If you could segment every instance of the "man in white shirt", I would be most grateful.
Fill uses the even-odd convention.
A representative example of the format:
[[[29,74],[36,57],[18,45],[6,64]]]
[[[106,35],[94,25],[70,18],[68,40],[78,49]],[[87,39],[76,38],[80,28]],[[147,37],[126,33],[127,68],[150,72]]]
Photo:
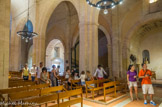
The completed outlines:
[[[40,79],[43,66],[43,62],[40,62],[40,65],[37,70],[37,84],[40,84]]]
[[[102,69],[101,65],[98,65],[98,68],[97,68],[95,73],[94,74],[95,78],[97,74],[97,79],[102,80],[100,79],[104,79],[104,74],[107,75],[107,74],[103,68]]]

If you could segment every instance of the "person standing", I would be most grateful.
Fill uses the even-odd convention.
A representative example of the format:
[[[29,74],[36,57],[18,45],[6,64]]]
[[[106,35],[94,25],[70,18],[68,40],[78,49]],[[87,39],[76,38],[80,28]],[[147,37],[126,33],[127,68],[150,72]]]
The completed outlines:
[[[104,79],[104,74],[107,75],[107,74],[104,69],[103,69],[101,65],[98,65],[98,67],[95,72],[94,75],[95,78],[97,74],[97,79],[101,80]]]
[[[136,81],[137,76],[137,72],[135,70],[135,66],[133,65],[129,65],[128,71],[127,74],[127,80],[128,86],[130,90],[130,95],[132,102],[133,100],[133,86],[135,91],[136,97],[137,101],[138,100],[138,96],[137,85],[137,79]]]
[[[22,71],[23,78],[24,80],[28,80],[29,78],[29,69],[26,63],[24,68],[23,69],[23,73]]]
[[[56,72],[56,66],[54,65],[52,65],[52,68],[50,76],[51,82],[52,82],[52,86],[56,86],[56,79],[54,75],[54,72]]]
[[[81,85],[84,86],[85,86],[85,82],[86,76],[84,71],[82,71],[79,79],[81,79]]]
[[[147,65],[146,64],[142,64],[143,69],[140,70],[139,74],[139,78],[142,78],[142,83],[141,81],[142,88],[144,99],[144,104],[147,104],[147,92],[150,96],[150,104],[154,105],[155,107],[156,104],[153,100],[154,89],[153,88],[151,80],[152,73],[148,68],[147,70]]]
[[[33,67],[32,67],[30,72],[33,83],[35,80],[36,75],[37,71],[37,68],[35,64],[33,64]]]
[[[56,74],[58,78],[59,76],[60,72],[60,66],[58,65],[56,70]],[[58,86],[58,79],[57,77],[56,80],[56,86]]]
[[[43,62],[40,62],[40,65],[37,69],[37,84],[40,84],[40,79],[43,66]]]

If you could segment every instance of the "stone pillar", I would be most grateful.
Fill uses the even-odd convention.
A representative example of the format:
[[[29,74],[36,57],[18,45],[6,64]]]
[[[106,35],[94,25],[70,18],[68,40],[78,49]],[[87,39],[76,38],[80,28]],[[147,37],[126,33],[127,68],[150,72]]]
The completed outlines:
[[[0,20],[1,20],[0,24],[1,22],[0,27],[0,33],[1,31],[0,36],[0,89],[7,88],[8,86],[8,81],[9,65],[9,45],[10,25],[10,0],[0,0],[0,17],[1,15]]]
[[[80,44],[79,63],[80,73],[83,70],[88,70],[92,73],[94,73],[95,69],[97,68],[98,62],[98,24],[92,23],[81,23],[79,24],[80,34]]]
[[[107,45],[108,49],[108,61],[109,73],[109,77],[112,77],[112,46],[109,44]]]
[[[39,37],[34,38],[33,43],[33,60],[32,58],[33,62],[32,60],[33,64],[37,64],[35,65],[39,66],[39,63],[42,62],[43,62],[44,67],[45,65],[45,57],[46,59],[45,54],[46,51],[45,46],[45,40],[44,36],[40,35],[37,36]]]
[[[116,8],[114,8],[112,12],[112,32],[113,30],[112,35],[112,72],[114,77],[119,77],[120,65],[120,43],[119,45],[120,41],[120,37],[119,33],[120,35],[119,26],[119,22],[118,9]]]

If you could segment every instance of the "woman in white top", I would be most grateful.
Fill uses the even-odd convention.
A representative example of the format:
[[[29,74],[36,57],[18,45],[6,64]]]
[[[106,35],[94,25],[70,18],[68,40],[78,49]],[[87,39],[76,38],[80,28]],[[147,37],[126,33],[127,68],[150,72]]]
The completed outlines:
[[[37,68],[35,64],[33,64],[33,67],[32,67],[30,72],[32,80],[33,81],[35,81],[36,74],[37,72]]]
[[[82,86],[86,84],[85,83],[86,76],[84,71],[82,71],[80,76],[81,82],[81,84]]]

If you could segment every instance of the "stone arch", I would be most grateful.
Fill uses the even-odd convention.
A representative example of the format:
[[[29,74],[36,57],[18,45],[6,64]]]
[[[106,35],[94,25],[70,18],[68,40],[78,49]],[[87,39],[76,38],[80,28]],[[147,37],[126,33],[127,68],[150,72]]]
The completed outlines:
[[[64,58],[64,50],[65,50],[63,45],[61,41],[58,39],[54,39],[52,40],[51,40],[47,46],[46,51],[46,68],[47,66],[48,70],[51,70],[51,66],[54,65],[56,65],[56,68],[59,64],[61,73],[62,75],[64,71],[64,61],[65,63]]]
[[[158,20],[162,20],[162,15],[158,15],[158,18],[155,14],[155,16],[150,16],[149,18],[149,15],[143,18],[139,21],[134,24],[135,25],[131,27],[131,28],[127,33],[124,39],[123,44],[123,48],[128,48],[130,41],[131,37],[134,36],[135,32],[137,32],[138,29],[142,26],[148,23],[150,23]]]
[[[73,0],[58,0],[49,4],[48,9],[46,6],[46,9],[44,9],[41,19],[38,21],[41,21],[40,25],[41,23],[41,26],[39,25],[38,24],[39,28],[37,29],[40,34],[44,36],[45,36],[46,31],[49,19],[50,19],[51,15],[55,9],[60,3],[61,5],[61,2],[67,1],[73,4],[73,5],[77,11],[78,14],[79,12],[79,7],[77,7],[77,3]]]
[[[151,29],[147,28],[147,26],[149,26],[153,28],[153,29],[157,27],[158,25],[161,29],[162,24],[156,25],[158,24],[154,24],[157,22],[162,23],[162,15],[158,14],[153,14],[155,15],[150,14],[150,15],[144,17],[139,21],[136,22],[131,28],[127,34],[124,39],[123,44],[122,50],[123,50],[122,56],[123,60],[124,67],[126,70],[129,64],[129,59],[130,51],[131,51],[129,46],[130,46],[131,41],[133,37],[138,37],[136,36],[140,37],[138,36],[143,34],[142,33],[140,30],[146,26],[145,30],[144,28],[143,31],[148,31]],[[140,63],[138,59],[137,57],[137,63]],[[141,57],[138,58],[141,59]],[[138,33],[140,34],[137,34]]]
[[[108,64],[110,76],[112,76],[112,39],[110,35],[105,28],[101,25],[99,25],[99,29],[103,31],[107,39],[107,44],[108,42],[107,46],[108,50]]]

